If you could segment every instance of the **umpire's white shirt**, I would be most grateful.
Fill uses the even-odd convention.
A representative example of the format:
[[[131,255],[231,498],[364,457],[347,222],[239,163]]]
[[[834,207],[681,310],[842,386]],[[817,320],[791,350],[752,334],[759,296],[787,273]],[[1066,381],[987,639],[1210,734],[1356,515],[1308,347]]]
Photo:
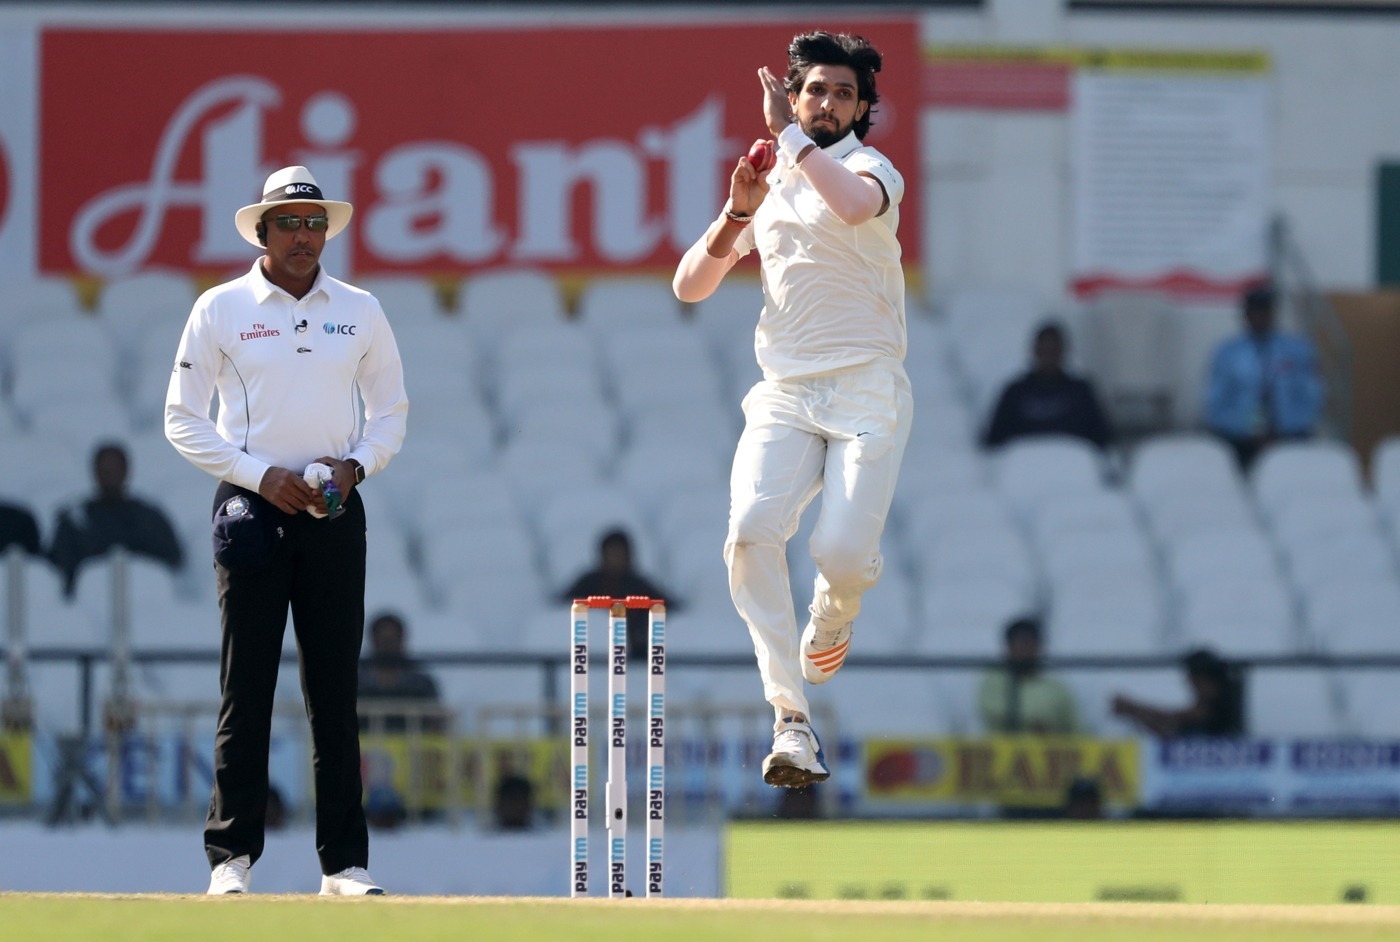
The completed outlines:
[[[209,289],[196,301],[182,335],[166,397],[165,436],[190,462],[216,477],[256,492],[266,470],[273,466],[298,471],[321,456],[353,457],[369,475],[381,470],[398,451],[405,435],[408,406],[400,357],[390,326],[378,301],[367,292],[330,277],[322,267],[310,291],[299,300],[266,280],[259,259],[245,276]],[[219,406],[216,421],[209,418],[211,396],[217,389]],[[357,390],[365,409],[362,435],[358,415]]]
[[[781,159],[769,176],[771,191],[755,214],[753,224],[740,234],[734,247],[741,257],[756,247],[761,257],[765,304],[756,332],[755,352],[766,379],[785,380],[846,369],[884,357],[904,360],[906,345],[903,272],[897,230],[905,182],[885,155],[864,145],[853,132],[823,150],[853,172],[870,174],[882,184],[890,204],[885,213],[856,226],[841,221],[827,205],[800,169]]]

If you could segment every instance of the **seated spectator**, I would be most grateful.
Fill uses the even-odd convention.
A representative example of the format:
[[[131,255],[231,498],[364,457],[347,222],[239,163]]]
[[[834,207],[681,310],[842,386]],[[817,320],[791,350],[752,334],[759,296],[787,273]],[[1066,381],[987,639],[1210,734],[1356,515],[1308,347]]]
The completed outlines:
[[[1243,697],[1242,683],[1236,667],[1209,650],[1199,649],[1188,654],[1182,661],[1193,696],[1192,702],[1181,709],[1151,706],[1122,695],[1115,695],[1110,702],[1114,715],[1130,718],[1153,734],[1165,738],[1192,736],[1230,737],[1244,734]]]
[[[502,753],[499,757],[499,775],[494,786],[493,809],[496,827],[501,830],[527,830],[533,825],[534,811],[534,785],[525,774],[516,769],[514,761],[508,753]]]
[[[1103,817],[1103,807],[1102,790],[1097,780],[1082,776],[1074,779],[1068,787],[1062,815],[1068,820],[1097,820]]]
[[[979,690],[979,711],[987,732],[1005,734],[1065,735],[1078,731],[1077,711],[1072,693],[1062,681],[1044,675],[1041,671],[1043,649],[1041,623],[1034,618],[1023,618],[1012,622],[1004,631],[1006,650],[1004,666],[993,669],[984,676]]]
[[[1059,434],[1082,438],[1102,448],[1110,443],[1112,436],[1107,419],[1092,384],[1086,379],[1069,374],[1064,367],[1068,341],[1064,329],[1060,324],[1051,322],[1040,327],[1034,336],[1032,368],[1003,388],[983,438],[986,447],[996,447],[1014,439],[1036,435]]]
[[[1247,470],[1262,449],[1273,441],[1308,438],[1316,429],[1324,396],[1315,347],[1306,337],[1275,330],[1275,294],[1270,287],[1258,287],[1243,296],[1242,312],[1246,330],[1222,342],[1213,353],[1208,381],[1206,418],[1209,428],[1233,447],[1241,467]]]
[[[4,554],[11,546],[18,546],[27,554],[35,556],[41,555],[41,545],[37,519],[31,511],[19,505],[0,500],[0,555]]]
[[[361,663],[358,698],[362,713],[360,720],[361,731],[371,729],[377,732],[399,733],[414,728],[429,732],[441,732],[445,727],[444,717],[436,711],[410,712],[393,708],[406,702],[433,705],[439,704],[439,690],[433,678],[421,669],[407,656],[406,629],[403,619],[395,613],[385,611],[372,618],[368,631],[370,653]],[[366,705],[377,708],[365,710]]]
[[[75,506],[64,508],[59,513],[48,555],[63,577],[65,594],[72,597],[79,571],[85,560],[103,555],[116,546],[122,546],[131,553],[151,557],[178,571],[183,564],[184,554],[170,520],[158,506],[127,494],[129,467],[127,453],[119,443],[106,443],[95,449],[92,466],[97,494]]]
[[[605,534],[600,541],[597,567],[582,574],[566,589],[559,594],[559,599],[565,602],[591,596],[603,596],[619,598],[630,596],[643,596],[667,601],[668,613],[680,609],[680,602],[633,567],[631,539],[624,530],[616,529]],[[629,609],[627,614],[629,658],[644,658],[648,652],[648,613],[642,609]]]

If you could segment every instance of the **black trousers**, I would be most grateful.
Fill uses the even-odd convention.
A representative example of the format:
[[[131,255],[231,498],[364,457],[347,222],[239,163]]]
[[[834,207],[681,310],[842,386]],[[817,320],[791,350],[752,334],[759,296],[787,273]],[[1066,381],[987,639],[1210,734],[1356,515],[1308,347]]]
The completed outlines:
[[[306,513],[283,517],[284,535],[271,566],[257,573],[232,573],[215,563],[222,621],[220,672],[221,702],[215,746],[213,792],[203,837],[211,867],[246,853],[256,863],[264,849],[272,710],[287,616],[291,612],[299,655],[301,685],[312,735],[317,851],[325,875],[368,863],[368,834],[363,806],[357,709],[358,669],[364,626],[366,531],[364,506],[354,490],[345,502],[346,511],[335,519],[317,519]],[[242,489],[221,481],[214,507]]]

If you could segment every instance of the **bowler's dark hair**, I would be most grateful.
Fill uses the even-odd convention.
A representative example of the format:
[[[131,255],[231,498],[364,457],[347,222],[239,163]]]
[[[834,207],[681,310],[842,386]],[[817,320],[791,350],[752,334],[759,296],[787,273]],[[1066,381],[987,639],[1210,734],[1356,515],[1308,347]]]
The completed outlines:
[[[795,36],[788,48],[789,69],[784,81],[785,88],[791,93],[799,93],[804,86],[807,74],[814,65],[848,66],[856,73],[858,99],[868,103],[865,113],[854,121],[853,128],[857,138],[863,140],[870,127],[875,104],[879,101],[874,74],[881,70],[883,56],[862,36],[847,34],[832,34],[825,31],[814,31]]]

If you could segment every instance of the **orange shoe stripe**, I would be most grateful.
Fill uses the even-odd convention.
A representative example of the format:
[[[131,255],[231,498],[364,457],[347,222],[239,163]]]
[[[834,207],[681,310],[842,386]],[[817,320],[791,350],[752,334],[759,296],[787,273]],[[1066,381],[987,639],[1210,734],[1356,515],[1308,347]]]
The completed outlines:
[[[849,647],[849,641],[826,651],[815,652],[808,656],[815,662],[820,663],[824,663],[834,659],[840,659],[844,657]]]
[[[819,652],[808,655],[809,659],[824,672],[829,673],[842,665],[850,643],[849,641],[827,651]]]

